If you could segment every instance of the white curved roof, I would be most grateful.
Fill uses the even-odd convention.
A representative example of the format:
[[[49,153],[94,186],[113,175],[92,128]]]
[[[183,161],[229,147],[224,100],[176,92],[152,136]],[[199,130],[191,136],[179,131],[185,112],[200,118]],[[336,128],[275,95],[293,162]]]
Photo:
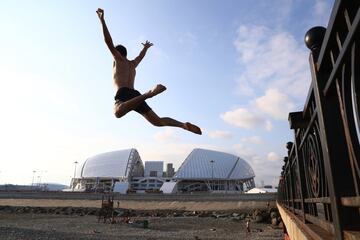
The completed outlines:
[[[128,177],[132,170],[135,164],[141,164],[143,169],[143,164],[139,155],[136,149],[125,149],[127,150],[122,150],[110,152],[99,154],[89,158],[84,162],[80,168],[80,177],[87,178],[100,177],[119,178]]]
[[[194,149],[190,154],[185,160],[173,178],[178,179],[225,179],[238,180],[254,178],[255,176],[254,172],[250,165],[244,160],[234,155],[222,152],[210,150],[202,149]]]

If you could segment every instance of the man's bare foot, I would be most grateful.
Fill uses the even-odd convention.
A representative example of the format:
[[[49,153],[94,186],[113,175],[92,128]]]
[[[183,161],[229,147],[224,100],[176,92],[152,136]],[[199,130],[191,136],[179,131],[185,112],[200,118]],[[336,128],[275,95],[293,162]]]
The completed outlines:
[[[157,95],[166,90],[166,87],[160,84],[159,84],[157,85],[153,88],[153,89],[148,92],[148,94],[149,98],[150,98]]]
[[[187,121],[184,125],[184,128],[189,131],[194,133],[197,134],[201,135],[202,134],[201,129],[197,126],[188,122]]]

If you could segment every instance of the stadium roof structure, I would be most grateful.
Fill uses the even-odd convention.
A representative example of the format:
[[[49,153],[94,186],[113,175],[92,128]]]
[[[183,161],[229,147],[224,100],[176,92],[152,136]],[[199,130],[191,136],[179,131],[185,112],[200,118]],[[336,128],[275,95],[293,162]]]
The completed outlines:
[[[248,163],[244,160],[234,155],[227,153],[217,151],[202,149],[197,148],[192,151],[182,164],[175,175],[173,179],[182,180],[192,180],[190,179],[197,180],[213,179],[222,180],[242,180],[251,179],[255,177],[254,171]]]
[[[77,173],[77,178],[101,178],[99,177],[108,178],[126,178],[134,176],[143,175],[144,167],[141,159],[137,150],[133,148],[122,150],[102,153],[89,158],[82,164]]]

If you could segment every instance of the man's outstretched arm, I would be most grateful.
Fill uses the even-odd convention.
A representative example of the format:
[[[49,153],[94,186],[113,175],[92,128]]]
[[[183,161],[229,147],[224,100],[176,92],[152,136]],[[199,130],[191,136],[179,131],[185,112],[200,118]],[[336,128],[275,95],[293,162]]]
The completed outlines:
[[[103,9],[98,8],[98,9],[96,12],[100,20],[102,26],[104,38],[105,42],[113,56],[116,60],[123,60],[124,58],[116,49],[113,43],[112,38],[109,32],[104,19],[104,13]]]
[[[146,43],[142,43],[143,47],[142,51],[140,53],[134,60],[134,61],[137,67],[138,63],[139,64],[146,54],[148,47],[149,49],[152,45],[153,47],[153,43],[152,43],[148,41],[144,42]]]

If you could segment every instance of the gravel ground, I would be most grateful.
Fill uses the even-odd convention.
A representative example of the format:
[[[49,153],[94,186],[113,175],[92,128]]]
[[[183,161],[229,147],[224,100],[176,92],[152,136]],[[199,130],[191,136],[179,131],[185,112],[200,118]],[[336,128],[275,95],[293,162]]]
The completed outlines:
[[[0,240],[6,240],[23,239],[30,240],[35,239],[40,240],[44,239],[49,240],[61,239],[68,240],[98,239],[101,240],[122,239],[133,240],[137,239],[154,240],[177,239],[181,240],[192,239],[202,240],[251,239],[278,240],[283,239],[282,229],[273,229],[270,224],[255,223],[251,223],[251,233],[246,233],[245,226],[245,220],[235,221],[229,218],[193,217],[149,217],[145,218],[137,217],[130,220],[141,220],[146,219],[150,222],[148,229],[134,227],[129,224],[120,221],[114,224],[106,223],[97,223],[97,216],[82,216],[46,214],[30,214],[0,213]]]

